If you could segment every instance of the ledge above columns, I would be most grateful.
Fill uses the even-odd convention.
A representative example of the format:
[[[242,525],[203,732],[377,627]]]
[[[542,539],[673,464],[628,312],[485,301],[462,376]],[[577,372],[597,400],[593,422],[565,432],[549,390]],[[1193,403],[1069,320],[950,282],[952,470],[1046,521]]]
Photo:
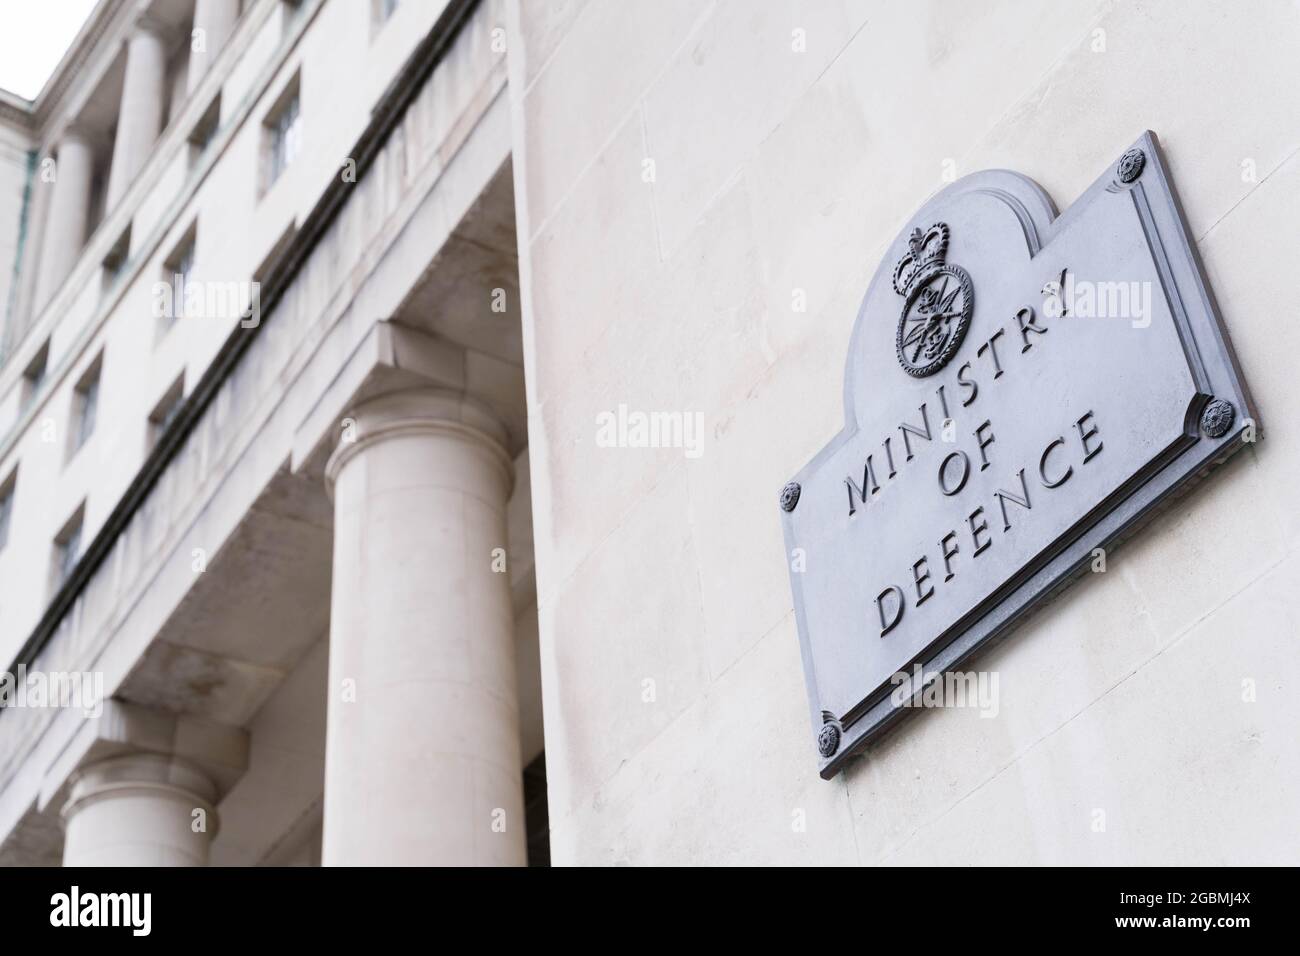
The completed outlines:
[[[338,444],[344,427],[376,429],[378,418],[400,414],[411,398],[375,405],[374,399],[403,392],[432,390],[442,397],[433,401],[443,409],[437,416],[468,425],[497,441],[510,461],[527,444],[523,369],[518,366],[391,321],[377,321],[295,430],[291,460],[292,471],[323,469]],[[425,410],[415,417],[427,417],[430,408],[428,394],[419,400]],[[370,407],[368,426],[356,410]]]
[[[152,755],[175,760],[197,772],[213,786],[209,799],[215,804],[234,786],[246,769],[248,758],[248,732],[242,729],[202,721],[117,700],[110,700],[103,703],[103,711],[99,716],[85,715],[80,729],[45,773],[37,804],[38,810],[61,807],[68,799],[80,771],[104,761],[126,756]]]

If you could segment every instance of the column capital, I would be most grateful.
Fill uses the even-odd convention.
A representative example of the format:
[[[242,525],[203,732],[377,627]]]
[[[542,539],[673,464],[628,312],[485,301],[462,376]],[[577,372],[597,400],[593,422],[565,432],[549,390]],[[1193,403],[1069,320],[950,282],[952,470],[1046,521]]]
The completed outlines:
[[[430,387],[419,387],[386,393],[361,401],[346,415],[350,422],[325,466],[326,487],[330,494],[340,471],[347,462],[361,451],[378,443],[397,437],[421,434],[439,436],[462,442],[486,455],[500,470],[508,489],[513,485],[514,466],[506,447],[508,437],[506,427],[489,409],[471,397],[453,390]]]
[[[55,149],[69,141],[76,141],[89,147],[93,147],[96,142],[104,138],[102,133],[97,132],[79,120],[74,120],[67,123],[53,140]]]
[[[216,788],[209,778],[195,767],[180,758],[145,752],[140,752],[108,758],[86,766],[74,773],[68,798],[61,809],[60,816],[66,822],[70,817],[91,805],[102,800],[125,796],[152,796],[175,800],[192,809],[202,809],[212,822],[208,838],[215,837],[218,817],[215,810]]]
[[[215,787],[211,780],[190,762],[173,756],[144,752],[129,752],[112,756],[86,765],[75,773],[60,815],[64,828],[63,865],[67,866],[206,866],[218,824]]]
[[[93,767],[106,765],[117,758],[153,758],[191,769],[207,782],[210,800],[220,800],[242,776],[247,766],[249,742],[248,732],[240,728],[218,725],[117,700],[104,701],[102,713],[85,717],[79,730],[56,760],[47,768],[38,800],[39,809],[67,804],[79,780]]]
[[[346,461],[339,437],[342,424],[345,439],[365,438],[387,419],[431,419],[456,422],[484,433],[513,458],[525,446],[527,433],[523,368],[395,321],[381,320],[372,324],[355,345],[340,369],[332,372],[294,432],[291,468],[295,473],[305,468],[317,475],[334,454],[334,471]]]
[[[131,33],[132,38],[141,34],[147,34],[165,43],[171,42],[178,34],[177,27],[152,13],[145,12],[138,16],[132,26]]]

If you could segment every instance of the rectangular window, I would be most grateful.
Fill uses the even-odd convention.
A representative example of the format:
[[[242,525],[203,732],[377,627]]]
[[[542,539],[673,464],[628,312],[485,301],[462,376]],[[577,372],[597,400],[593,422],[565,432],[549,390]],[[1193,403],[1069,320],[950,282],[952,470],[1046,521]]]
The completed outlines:
[[[174,278],[178,277],[184,282],[189,280],[194,262],[195,240],[192,230],[170,260],[168,267]]]
[[[183,403],[183,374],[171,386],[154,408],[149,417],[148,423],[147,450],[152,451],[158,440],[175,418]]]
[[[6,546],[8,539],[16,487],[17,468],[15,468],[4,482],[0,484],[0,551]]]
[[[52,559],[51,577],[52,591],[57,591],[69,578],[81,554],[81,544],[83,520],[85,504],[83,502],[55,538]]]
[[[189,156],[189,164],[191,169],[197,164],[211,142],[219,128],[221,98],[219,92],[206,110],[190,134],[188,141],[190,149]]]
[[[194,263],[196,243],[196,226],[192,224],[164,262],[162,281],[166,287],[162,291],[162,299],[154,304],[154,314],[160,319],[157,334],[159,339],[171,328],[178,317],[185,314],[186,288],[189,284]]]
[[[130,245],[131,229],[129,224],[126,229],[114,244],[102,263],[102,290],[107,294],[116,284],[124,270],[128,260]]]
[[[93,433],[96,421],[102,362],[102,353],[81,378],[74,390],[72,416],[70,431],[70,456],[84,446]]]
[[[299,80],[296,75],[284,91],[264,122],[264,173],[262,179],[262,192],[267,191],[279,178],[284,171],[296,158],[302,146],[302,123],[299,92]]]
[[[20,403],[24,410],[34,398],[45,378],[48,364],[49,344],[48,339],[25,369],[23,374],[21,398]]]

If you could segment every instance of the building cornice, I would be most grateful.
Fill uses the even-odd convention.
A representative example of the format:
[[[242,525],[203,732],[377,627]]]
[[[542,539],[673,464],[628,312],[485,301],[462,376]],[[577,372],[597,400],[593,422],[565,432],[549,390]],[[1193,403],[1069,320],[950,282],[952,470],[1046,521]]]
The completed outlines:
[[[35,124],[34,119],[34,103],[0,87],[0,120],[29,133],[33,132]]]
[[[130,0],[99,0],[34,100],[29,100],[0,87],[0,120],[19,128],[37,138],[46,130],[52,118],[56,116],[75,82],[85,77],[90,63],[114,25],[119,13]]]
[[[68,305],[95,276],[97,268],[113,241],[134,218],[142,200],[141,187],[131,186],[120,203],[103,217],[87,238],[75,266],[59,292],[33,313],[16,337],[0,344],[0,398],[10,393],[20,373],[13,362],[34,338],[48,337],[67,310]],[[238,42],[231,42],[215,61],[201,85],[191,92],[183,111],[163,131],[138,179],[146,181],[173,161],[177,151],[185,148],[187,132],[198,119],[199,103],[208,103],[242,55]],[[102,148],[112,149],[111,133],[103,130],[86,130],[73,120],[67,103],[61,103],[44,126],[31,130],[32,145],[42,151],[69,129],[81,128],[93,137],[99,137]],[[17,436],[33,421],[46,397],[67,369],[54,369],[27,408],[26,421],[22,413],[0,437],[0,460],[4,460]],[[250,92],[253,99],[241,104],[234,113],[246,113],[296,45],[302,32],[326,0],[315,0],[315,5],[294,37],[273,60]],[[257,12],[243,14],[233,38],[253,33],[274,13],[276,0],[251,0]],[[117,296],[106,297],[78,342],[86,341],[112,312],[110,304]],[[237,119],[228,130],[220,130],[214,158],[220,155],[244,119]],[[120,34],[130,25],[132,9],[119,3],[120,16],[114,28]],[[206,171],[187,186],[176,202],[183,207],[206,176]],[[69,352],[68,362],[80,351],[79,346]],[[162,235],[153,235],[149,243],[161,242]],[[129,280],[118,291],[119,296],[129,285]],[[301,0],[304,6],[313,0]]]
[[[90,58],[95,53],[115,19],[119,10],[128,0],[100,0],[94,9],[38,95],[31,108],[32,124],[33,131],[43,130],[61,103],[74,81],[83,74]]]

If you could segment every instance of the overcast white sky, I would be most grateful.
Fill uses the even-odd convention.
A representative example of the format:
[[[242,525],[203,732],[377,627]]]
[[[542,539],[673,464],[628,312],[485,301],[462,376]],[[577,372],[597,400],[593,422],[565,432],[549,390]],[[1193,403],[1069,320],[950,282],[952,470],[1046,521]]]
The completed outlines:
[[[27,99],[34,99],[68,47],[97,0],[0,0],[0,86]]]

